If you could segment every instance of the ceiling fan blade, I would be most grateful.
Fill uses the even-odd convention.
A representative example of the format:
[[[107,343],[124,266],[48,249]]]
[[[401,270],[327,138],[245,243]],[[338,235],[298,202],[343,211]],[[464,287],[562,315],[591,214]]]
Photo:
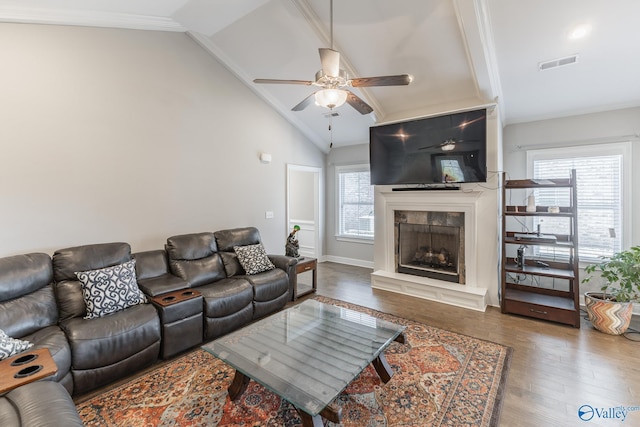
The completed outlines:
[[[304,109],[310,105],[315,102],[315,97],[314,99],[315,92],[314,92],[298,104],[292,108],[292,111],[300,111]]]
[[[346,102],[363,115],[371,113],[374,109],[370,106],[360,98],[350,91],[346,91],[347,93],[347,97]]]
[[[414,77],[408,74],[403,74],[401,75],[379,76],[375,77],[371,77],[355,78],[351,80],[351,86],[356,87],[386,86],[405,85],[409,85]]]
[[[314,82],[310,81],[302,80],[289,80],[269,79],[254,79],[253,82],[257,84],[293,84],[306,85],[310,85]]]
[[[418,150],[424,150],[438,147],[442,147],[444,145],[442,144],[434,144],[436,145],[432,145],[418,148]]]
[[[340,70],[340,53],[332,49],[326,48],[319,48],[319,51],[323,74],[327,76],[335,77],[339,76]]]

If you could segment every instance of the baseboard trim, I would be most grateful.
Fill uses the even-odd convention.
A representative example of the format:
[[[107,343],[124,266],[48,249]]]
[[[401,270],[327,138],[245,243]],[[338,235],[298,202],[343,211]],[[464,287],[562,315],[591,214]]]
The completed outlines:
[[[369,261],[349,258],[329,255],[323,256],[323,261],[333,262],[343,264],[355,266],[360,267],[373,269],[373,261]]]

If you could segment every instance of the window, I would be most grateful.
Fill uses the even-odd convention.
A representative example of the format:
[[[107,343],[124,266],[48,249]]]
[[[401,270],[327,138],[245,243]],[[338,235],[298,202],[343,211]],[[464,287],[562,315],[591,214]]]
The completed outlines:
[[[532,150],[527,153],[529,175],[534,179],[568,178],[572,169],[576,169],[577,181],[578,237],[580,260],[584,262],[598,261],[601,256],[609,256],[625,247],[625,233],[628,234],[630,217],[629,210],[630,179],[629,175],[630,143],[617,143],[541,150]],[[568,191],[561,189],[535,189],[534,194],[537,205],[548,206],[569,206]],[[569,224],[561,218],[545,218],[535,218],[533,225],[535,230],[539,223],[543,232],[562,234],[567,234]],[[548,257],[566,257],[569,252],[549,247],[539,247],[534,249],[539,256]]]
[[[370,174],[368,165],[354,165],[350,166],[340,166],[336,167],[338,203],[337,215],[338,237],[372,240],[374,235],[374,188],[370,183]]]

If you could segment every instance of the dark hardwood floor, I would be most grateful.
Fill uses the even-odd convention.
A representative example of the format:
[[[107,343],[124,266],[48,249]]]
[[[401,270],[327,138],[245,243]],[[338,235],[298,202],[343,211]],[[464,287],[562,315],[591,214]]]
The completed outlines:
[[[326,262],[318,264],[318,294],[368,307],[451,331],[504,344],[514,349],[503,406],[500,425],[505,427],[522,426],[605,426],[640,425],[640,344],[620,336],[612,336],[596,331],[587,320],[583,320],[580,329],[532,319],[502,314],[499,308],[490,307],[483,313],[384,291],[374,290],[370,287],[370,269]],[[639,411],[627,413],[627,421],[600,418],[596,415],[588,423],[578,418],[578,410],[583,404],[598,409],[623,406],[635,406]],[[640,331],[640,322],[634,318],[633,328]],[[630,338],[640,339],[640,334],[631,334]],[[309,280],[301,277],[302,282]]]

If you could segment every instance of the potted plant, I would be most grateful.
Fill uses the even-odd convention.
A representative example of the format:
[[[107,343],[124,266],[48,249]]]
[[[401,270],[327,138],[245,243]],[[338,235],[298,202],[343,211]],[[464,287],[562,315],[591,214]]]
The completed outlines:
[[[616,253],[610,257],[603,257],[602,262],[585,267],[585,272],[589,275],[583,279],[581,283],[587,283],[593,278],[592,273],[599,272],[600,277],[604,280],[604,284],[601,288],[601,292],[585,292],[585,303],[588,316],[594,327],[599,330],[608,334],[619,335],[625,332],[629,325],[633,309],[633,302],[640,302],[640,246],[634,246],[627,250]]]

